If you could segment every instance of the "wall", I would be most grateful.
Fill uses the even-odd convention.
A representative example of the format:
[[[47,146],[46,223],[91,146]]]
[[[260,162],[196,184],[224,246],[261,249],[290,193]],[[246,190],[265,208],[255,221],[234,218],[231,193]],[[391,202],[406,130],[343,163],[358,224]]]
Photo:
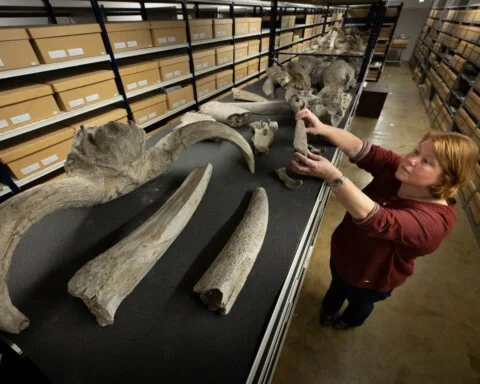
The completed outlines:
[[[406,49],[402,51],[401,60],[409,60],[417,39],[422,29],[430,9],[407,9],[403,8],[395,30],[395,35],[405,34],[409,36],[409,41],[408,45]]]

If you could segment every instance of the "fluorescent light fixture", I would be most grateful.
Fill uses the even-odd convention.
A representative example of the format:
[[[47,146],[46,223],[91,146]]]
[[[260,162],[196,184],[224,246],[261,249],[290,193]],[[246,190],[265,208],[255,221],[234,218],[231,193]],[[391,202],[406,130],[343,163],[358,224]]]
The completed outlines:
[[[426,0],[419,0],[420,3],[424,2]]]

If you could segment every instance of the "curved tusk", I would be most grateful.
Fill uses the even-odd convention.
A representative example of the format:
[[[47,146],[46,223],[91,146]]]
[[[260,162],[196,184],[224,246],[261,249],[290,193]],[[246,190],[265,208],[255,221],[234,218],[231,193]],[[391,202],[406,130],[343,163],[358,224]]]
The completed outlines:
[[[227,243],[210,267],[194,287],[194,292],[198,293],[202,301],[212,310],[217,310],[224,314],[228,314],[244,285],[262,246],[267,229],[269,212],[268,199],[265,189],[259,187],[254,192],[244,217]]]
[[[287,188],[295,190],[301,187],[303,183],[304,182],[300,179],[294,179],[289,177],[286,171],[286,167],[280,168],[279,168],[275,170],[279,178],[284,184]]]
[[[71,279],[68,283],[68,290],[71,295],[82,299],[89,309],[96,317],[98,323],[102,326],[114,324],[114,317],[118,307],[169,248],[187,224],[197,208],[207,188],[212,172],[212,167],[209,163],[206,167],[197,168],[191,172],[183,183],[161,208],[144,223],[131,234],[115,245],[83,266]]]
[[[242,126],[247,123],[250,118],[251,113],[247,110],[243,108],[238,107],[236,103],[225,103],[216,101],[212,101],[207,103],[200,106],[199,111],[200,113],[208,115],[212,117],[217,121],[228,125],[231,127],[238,128]]]

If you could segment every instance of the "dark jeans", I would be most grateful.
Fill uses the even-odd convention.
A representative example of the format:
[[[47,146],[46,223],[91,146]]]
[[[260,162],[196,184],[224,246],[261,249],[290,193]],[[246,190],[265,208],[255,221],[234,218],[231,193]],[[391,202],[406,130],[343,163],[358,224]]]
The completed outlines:
[[[351,326],[361,326],[374,309],[374,303],[385,299],[390,296],[392,291],[383,292],[360,288],[351,285],[342,280],[331,264],[332,282],[323,300],[322,304],[323,312],[329,314],[334,315],[340,310],[345,300],[348,300],[348,306],[340,317],[344,322]]]

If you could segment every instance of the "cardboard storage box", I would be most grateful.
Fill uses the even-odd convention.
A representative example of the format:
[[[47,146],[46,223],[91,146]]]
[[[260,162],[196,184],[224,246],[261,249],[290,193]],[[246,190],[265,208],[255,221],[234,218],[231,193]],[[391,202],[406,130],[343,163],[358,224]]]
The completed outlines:
[[[107,23],[106,28],[113,52],[121,52],[147,48],[152,47],[152,41],[148,22],[129,22],[123,23]]]
[[[119,70],[124,87],[126,93],[150,86],[154,85],[161,82],[161,80],[157,62],[147,62],[143,63],[124,65],[119,67]]]
[[[247,61],[248,67],[248,75],[253,75],[253,74],[258,72],[259,70],[259,58],[257,58]]]
[[[221,71],[215,74],[216,76],[216,89],[220,89],[224,87],[229,86],[233,84],[233,70],[229,69],[227,70]]]
[[[264,52],[268,52],[269,50],[269,37],[266,37],[261,39],[261,51]]]
[[[281,19],[281,28],[285,28],[294,27],[295,25],[296,16],[282,16]]]
[[[216,75],[214,74],[199,79],[196,81],[197,95],[199,98],[207,95],[215,91],[216,89]]]
[[[241,43],[235,43],[235,51],[234,58],[235,56],[235,61],[237,61],[248,56],[248,42],[243,42]]]
[[[348,18],[364,18],[368,17],[370,10],[369,8],[363,8],[359,9],[357,8],[349,8],[348,13]]]
[[[465,100],[465,105],[466,105],[469,112],[473,114],[476,118],[477,120],[480,119],[480,98],[476,92],[472,90],[467,94],[467,96]]]
[[[391,36],[393,29],[392,27],[382,27],[380,31],[380,37],[384,37],[389,38]]]
[[[280,34],[279,45],[280,47],[284,45],[291,44],[293,41],[293,32],[285,32]]]
[[[28,133],[24,135],[11,139],[3,143],[0,148],[0,161],[8,167],[13,176],[19,180],[23,179],[64,160],[69,152],[72,144],[72,140],[74,132],[73,128],[56,125],[45,129]]]
[[[0,133],[2,133],[49,118],[59,113],[59,109],[52,94],[53,90],[49,85],[43,84],[34,84],[18,81],[4,81],[0,93]]]
[[[97,24],[73,24],[67,25],[44,26],[28,28],[27,30],[30,36],[33,40],[33,45],[38,57],[43,64],[53,63],[104,55],[106,51],[104,47],[100,32],[100,26]]]
[[[119,95],[117,87],[114,78],[114,73],[110,70],[99,70],[97,71],[80,73],[72,71],[63,71],[53,79],[46,80],[45,83],[51,86],[55,93],[55,98],[59,106],[62,111],[70,111],[107,100]]]
[[[249,18],[249,28],[248,33],[260,33],[261,31],[261,26],[262,20],[261,18],[257,18],[253,17],[255,18]]]
[[[306,16],[305,24],[313,24],[315,19],[315,16],[317,15],[310,14]]]
[[[248,76],[248,63],[246,62],[243,63],[235,65],[235,82],[237,82]]]
[[[193,59],[194,66],[195,72],[215,67],[215,50],[213,49],[205,49],[207,50],[194,51],[192,55]]]
[[[249,56],[261,53],[260,52],[260,41],[259,39],[255,39],[253,40],[249,40],[248,43],[248,56]]]
[[[234,46],[232,45],[228,45],[226,46],[217,47],[216,50],[216,66],[220,65],[233,62],[234,58]]]
[[[176,86],[172,87],[165,90],[166,92],[168,108],[170,111],[178,108],[193,101],[194,97],[193,96],[193,89],[192,85],[188,85],[184,87]]]
[[[179,55],[177,56],[172,56],[164,58],[159,60],[159,65],[160,69],[161,77],[164,81],[168,81],[178,77],[186,76],[186,75],[190,74],[189,55]]]
[[[211,39],[213,38],[213,19],[193,19],[189,21],[191,38],[192,42],[200,40]]]
[[[0,71],[22,68],[38,65],[39,61],[30,43],[28,34],[25,28],[0,28]]]
[[[304,31],[304,38],[311,37],[313,34],[313,27],[308,27],[310,28],[305,28]]]
[[[149,24],[151,31],[151,35],[152,41],[154,46],[159,47],[177,44],[183,44],[187,42],[186,29],[186,25],[185,21],[181,20],[166,20],[164,21],[153,21]]]
[[[90,126],[96,126],[103,125],[107,123],[112,121],[116,121],[126,123],[127,113],[125,109],[119,108],[108,107],[100,110],[96,110],[89,113],[81,115],[75,118],[68,121],[68,125],[72,127],[77,131],[83,125],[87,127]]]
[[[233,20],[231,19],[213,19],[213,26],[214,36],[215,38],[226,37],[230,37],[232,36],[233,24]]]
[[[161,116],[167,112],[167,103],[165,94],[158,94],[154,95],[149,95],[141,97],[130,103],[131,108],[135,123],[140,125],[148,122]]]
[[[244,18],[235,18],[235,34],[236,36],[240,35],[244,35],[249,33],[249,26],[250,18],[246,17],[242,17]]]
[[[268,68],[268,56],[261,56],[260,59],[260,70],[264,70],[264,69]]]

